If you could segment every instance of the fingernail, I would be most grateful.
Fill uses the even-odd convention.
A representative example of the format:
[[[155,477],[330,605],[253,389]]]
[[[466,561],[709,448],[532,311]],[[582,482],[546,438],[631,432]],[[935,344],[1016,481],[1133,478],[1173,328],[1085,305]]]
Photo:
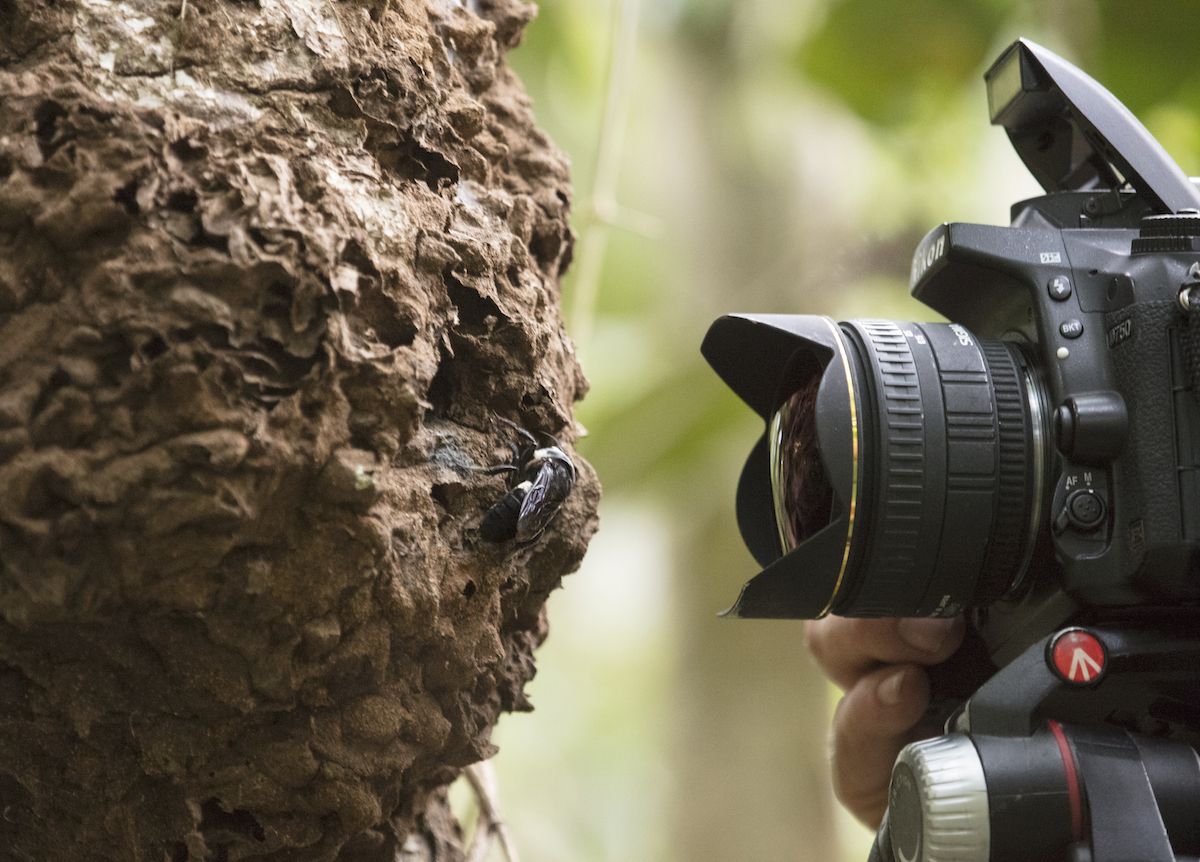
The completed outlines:
[[[878,688],[877,693],[879,700],[886,706],[897,706],[901,701],[901,689],[906,670],[902,668],[883,679]]]
[[[914,648],[927,653],[936,653],[941,650],[954,627],[956,620],[947,618],[904,618],[899,621],[897,631],[902,640]]]

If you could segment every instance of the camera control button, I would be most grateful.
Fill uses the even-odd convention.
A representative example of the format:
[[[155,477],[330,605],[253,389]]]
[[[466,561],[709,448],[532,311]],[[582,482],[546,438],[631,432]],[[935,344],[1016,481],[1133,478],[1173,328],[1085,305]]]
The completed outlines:
[[[1106,513],[1106,507],[1102,498],[1093,490],[1085,488],[1074,491],[1066,500],[1066,511],[1067,519],[1071,525],[1080,530],[1091,531],[1101,525]]]
[[[1065,338],[1072,339],[1080,337],[1083,333],[1083,324],[1079,319],[1071,318],[1061,323],[1059,329],[1060,332]]]
[[[1060,275],[1052,277],[1047,283],[1047,289],[1050,297],[1057,301],[1063,301],[1067,299],[1071,296],[1072,288],[1070,280],[1065,276]]]

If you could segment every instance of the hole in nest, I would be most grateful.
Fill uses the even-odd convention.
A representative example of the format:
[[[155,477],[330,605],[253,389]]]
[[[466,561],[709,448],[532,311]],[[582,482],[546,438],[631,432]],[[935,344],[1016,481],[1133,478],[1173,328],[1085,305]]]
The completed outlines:
[[[441,508],[449,510],[453,507],[454,499],[456,495],[457,486],[449,484],[434,484],[431,488],[431,497]]]
[[[210,798],[202,803],[200,830],[208,840],[209,836],[226,841],[240,837],[249,837],[260,842],[265,840],[265,831],[260,823],[249,811],[242,809],[225,810],[218,799]]]
[[[196,145],[186,138],[184,138],[171,143],[170,148],[174,155],[182,160],[189,161],[201,158],[205,155],[207,151],[204,147]]]
[[[363,274],[374,276],[377,280],[381,274],[363,247],[357,241],[349,240],[343,250],[342,258],[345,262],[353,266]]]
[[[66,117],[67,113],[63,106],[53,100],[48,100],[41,103],[35,111],[36,137],[44,160],[48,160],[64,142],[59,133],[59,123],[62,118]]]
[[[166,353],[168,349],[167,343],[161,336],[155,335],[143,342],[139,349],[139,353],[148,361],[152,361]]]
[[[0,155],[0,181],[9,178],[13,172],[14,168],[14,165],[10,157]]]
[[[409,346],[415,341],[417,329],[414,323],[407,319],[398,317],[392,320],[379,323],[372,329],[379,341],[391,349]]]
[[[449,297],[458,310],[460,325],[465,329],[483,329],[489,317],[498,319],[504,316],[493,300],[465,286],[449,275],[446,280]]]
[[[456,399],[459,387],[453,359],[443,348],[441,354],[441,360],[437,371],[426,394],[431,406],[431,413],[436,417],[444,417],[449,415],[450,410]]]
[[[423,146],[414,140],[382,143],[379,139],[369,136],[366,145],[375,152],[376,157],[382,167],[405,178],[424,182],[431,190],[438,191],[441,186],[457,182],[459,178],[459,169],[457,165],[438,152]],[[400,93],[391,94],[398,98]]]
[[[139,188],[139,184],[136,178],[131,180],[119,188],[113,195],[113,200],[121,205],[129,215],[135,216],[139,214],[140,208],[137,199],[137,193]]]
[[[409,346],[414,342],[417,334],[417,328],[406,309],[401,306],[388,294],[383,291],[373,277],[365,277],[360,280],[360,291],[357,301],[358,316],[370,329],[376,339],[392,350]]]
[[[198,197],[194,190],[185,189],[175,191],[170,194],[167,200],[167,207],[172,210],[185,213],[189,213],[194,212],[198,202]]]
[[[473,580],[468,580],[463,588],[462,593],[465,598],[471,598],[477,591],[477,586]]]
[[[290,316],[293,300],[293,287],[282,282],[274,282],[268,286],[260,307],[263,314],[284,317]]]
[[[549,229],[535,235],[529,244],[528,249],[536,261],[543,266],[547,266],[555,261],[563,250],[563,238],[555,231]]]
[[[229,253],[229,241],[227,237],[212,234],[202,231],[198,237],[193,242],[199,246],[211,248],[227,254]]]

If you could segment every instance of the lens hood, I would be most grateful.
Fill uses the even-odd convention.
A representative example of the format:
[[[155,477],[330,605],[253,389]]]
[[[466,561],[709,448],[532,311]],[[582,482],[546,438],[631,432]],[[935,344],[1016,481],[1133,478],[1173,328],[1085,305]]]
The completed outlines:
[[[742,472],[737,491],[737,519],[745,543],[764,570],[746,583],[727,615],[752,618],[812,618],[827,614],[840,587],[849,561],[859,483],[858,457],[861,450],[861,393],[855,393],[852,355],[837,323],[822,315],[725,315],[712,324],[701,347],[703,355],[725,383],[765,420],[769,427],[753,449]],[[771,486],[769,423],[776,410],[794,392],[816,376],[820,375],[815,416],[817,441],[821,459],[833,491],[834,503],[830,523],[797,547],[784,554]]]

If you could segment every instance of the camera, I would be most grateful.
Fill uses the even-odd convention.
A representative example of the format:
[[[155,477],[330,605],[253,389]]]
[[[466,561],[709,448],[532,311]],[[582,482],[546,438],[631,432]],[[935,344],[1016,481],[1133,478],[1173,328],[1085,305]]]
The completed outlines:
[[[912,295],[952,323],[830,319],[824,316],[736,314],[715,321],[701,349],[716,372],[766,423],[737,484],[737,518],[742,537],[763,570],[746,583],[727,615],[748,618],[817,618],[823,616],[967,616],[968,638],[957,655],[933,671],[931,718],[946,732],[905,748],[894,767],[888,811],[872,854],[879,859],[1170,862],[1200,858],[1200,452],[1200,191],[1133,115],[1096,81],[1047,49],[1022,38],[1007,48],[985,75],[989,112],[1046,194],[1013,204],[1010,226],[943,223],[917,245],[910,275]]]

